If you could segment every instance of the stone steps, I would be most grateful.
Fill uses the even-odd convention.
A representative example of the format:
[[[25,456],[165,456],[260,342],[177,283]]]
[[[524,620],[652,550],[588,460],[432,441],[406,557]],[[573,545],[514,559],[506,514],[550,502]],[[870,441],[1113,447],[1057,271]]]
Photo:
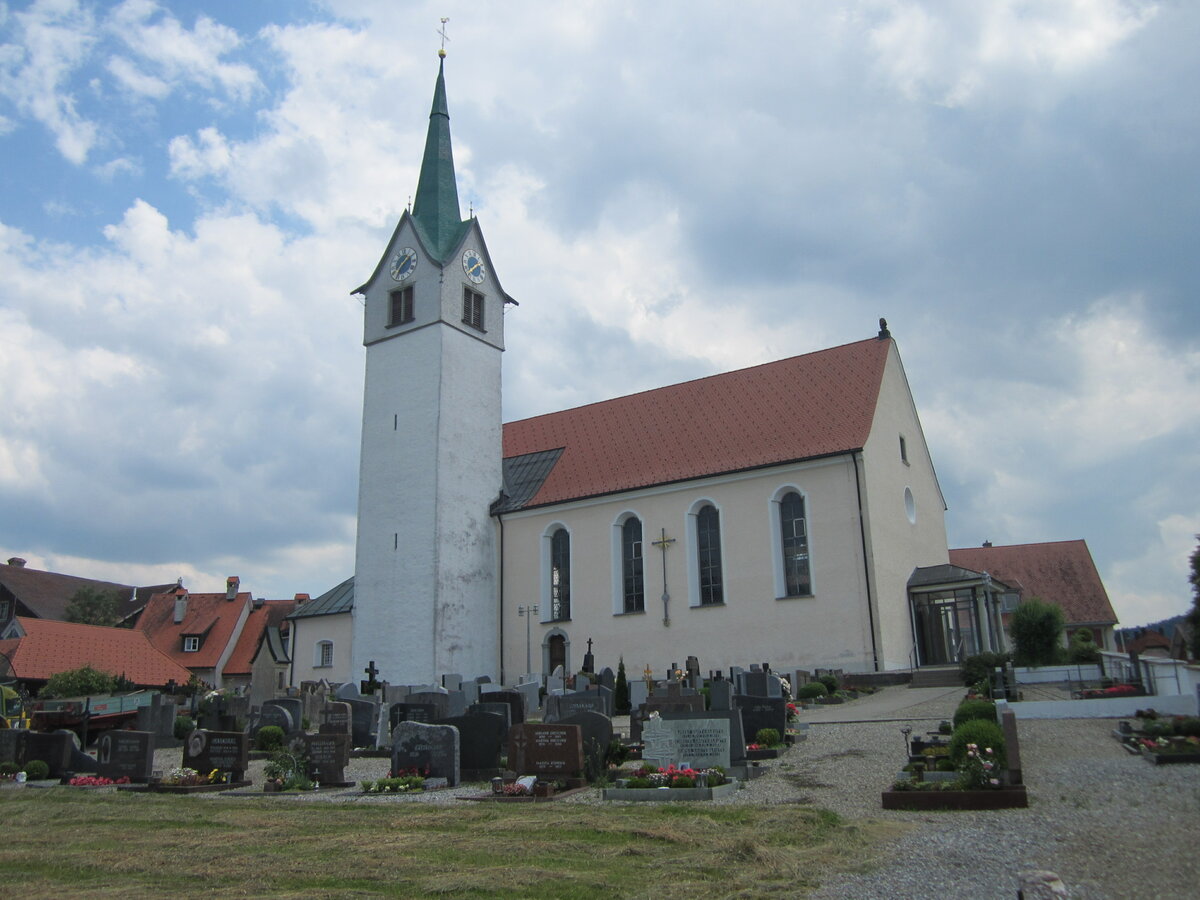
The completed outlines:
[[[934,687],[946,687],[961,686],[962,683],[959,666],[939,666],[935,667],[927,667],[916,670],[909,685],[911,688]]]

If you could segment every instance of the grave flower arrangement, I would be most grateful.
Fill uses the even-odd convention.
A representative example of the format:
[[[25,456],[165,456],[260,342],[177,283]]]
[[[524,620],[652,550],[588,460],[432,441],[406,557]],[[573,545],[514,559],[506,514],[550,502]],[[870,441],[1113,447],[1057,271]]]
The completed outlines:
[[[666,769],[643,766],[632,773],[628,781],[628,788],[689,788],[702,784],[709,787],[714,787],[726,782],[725,770],[718,766],[697,770],[693,768],[680,768],[670,764]]]
[[[789,701],[786,705],[787,722],[796,722],[799,717],[799,709],[795,703]]]
[[[425,787],[425,778],[429,776],[429,768],[419,769],[415,766],[395,771],[390,771],[389,776],[374,782],[364,780],[361,784],[365,793],[410,793],[423,791]]]
[[[83,775],[73,777],[69,780],[68,784],[72,786],[95,787],[130,784],[132,780],[127,776],[122,776],[115,780],[103,776]]]
[[[968,743],[965,757],[959,769],[959,788],[967,790],[977,790],[998,789],[1003,785],[999,777],[1001,769],[996,753],[991,747],[981,747],[974,743]]]
[[[173,769],[164,776],[161,783],[165,785],[182,786],[192,786],[225,783],[228,779],[227,774],[214,769],[205,775],[190,767],[178,767]]]

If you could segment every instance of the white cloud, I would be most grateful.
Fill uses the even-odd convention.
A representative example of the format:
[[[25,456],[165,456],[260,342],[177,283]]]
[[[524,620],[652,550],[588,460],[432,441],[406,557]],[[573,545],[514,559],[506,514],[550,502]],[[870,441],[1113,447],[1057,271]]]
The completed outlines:
[[[0,95],[8,97],[18,110],[44,125],[54,135],[57,148],[64,158],[77,165],[84,163],[97,139],[97,126],[77,113],[75,97],[65,88],[70,76],[80,65],[95,42],[91,10],[71,0],[38,0],[24,11],[12,14],[18,42],[0,46]]]
[[[1107,587],[1121,621],[1127,624],[1145,624],[1187,612],[1191,604],[1189,559],[1197,546],[1197,537],[1200,533],[1200,515],[1171,514],[1157,523],[1157,532],[1141,546],[1132,548],[1141,551],[1137,557],[1120,559],[1113,563],[1105,577]]]
[[[232,159],[230,147],[226,139],[216,128],[206,127],[199,131],[195,143],[187,136],[177,136],[170,141],[168,148],[171,174],[188,180],[192,180],[211,175],[218,175],[228,170]]]
[[[107,23],[111,33],[125,44],[143,63],[156,69],[160,76],[141,72],[129,61],[116,56],[109,62],[109,69],[125,87],[137,93],[161,99],[177,83],[197,84],[207,89],[218,89],[234,100],[245,101],[260,84],[257,74],[248,64],[225,62],[222,58],[239,48],[242,42],[236,31],[203,15],[197,16],[194,27],[189,30],[152,0],[126,0],[112,11]]]

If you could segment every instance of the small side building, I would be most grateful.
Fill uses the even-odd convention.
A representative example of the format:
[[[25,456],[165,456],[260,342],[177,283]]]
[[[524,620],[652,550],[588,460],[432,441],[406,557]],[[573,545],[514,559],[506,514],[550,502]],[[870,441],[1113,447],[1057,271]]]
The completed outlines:
[[[354,679],[352,659],[354,592],[355,579],[351,577],[315,599],[301,603],[287,618],[291,636],[291,667],[290,684],[296,688],[304,682],[317,682],[344,683]]]

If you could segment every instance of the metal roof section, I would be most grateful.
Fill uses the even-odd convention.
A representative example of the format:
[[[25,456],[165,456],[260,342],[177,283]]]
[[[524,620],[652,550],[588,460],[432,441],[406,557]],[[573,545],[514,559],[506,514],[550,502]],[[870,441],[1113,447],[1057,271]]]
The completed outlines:
[[[354,580],[353,575],[329,591],[304,604],[287,618],[292,619],[344,613],[352,611],[354,599]]]
[[[444,74],[444,58],[439,65],[426,142],[412,213],[414,223],[432,256],[443,264],[458,243],[469,224],[461,219],[453,159]]]
[[[564,447],[550,450],[536,451],[503,460],[503,493],[491,509],[493,514],[512,512],[521,509],[539,490],[562,455]]]

